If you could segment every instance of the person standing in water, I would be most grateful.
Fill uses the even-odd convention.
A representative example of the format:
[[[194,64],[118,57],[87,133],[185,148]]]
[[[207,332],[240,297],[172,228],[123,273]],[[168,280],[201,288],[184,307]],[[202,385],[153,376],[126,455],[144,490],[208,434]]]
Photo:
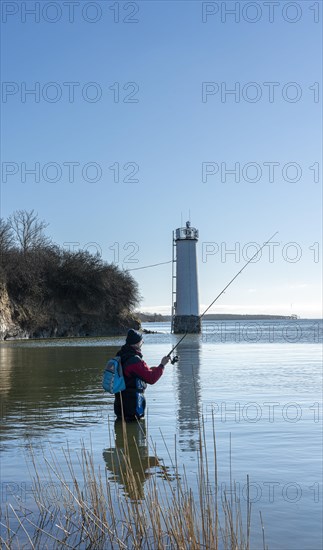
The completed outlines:
[[[148,366],[143,359],[143,355],[141,349],[143,342],[143,338],[140,333],[130,328],[127,334],[126,342],[117,353],[116,355],[121,357],[121,361],[126,387],[124,391],[115,394],[114,411],[118,419],[123,419],[127,422],[139,419],[144,417],[146,403],[144,392],[148,384],[155,384],[163,374],[165,365],[170,361],[170,357],[166,356],[162,358],[159,366],[150,368]]]

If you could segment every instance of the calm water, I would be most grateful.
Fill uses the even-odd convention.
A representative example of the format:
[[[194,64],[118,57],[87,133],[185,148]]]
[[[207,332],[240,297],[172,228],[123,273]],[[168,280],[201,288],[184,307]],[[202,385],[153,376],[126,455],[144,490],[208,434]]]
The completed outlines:
[[[161,380],[146,391],[148,412],[145,424],[163,467],[171,474],[176,441],[178,464],[184,464],[189,482],[194,486],[197,471],[198,423],[203,413],[205,423],[207,447],[213,450],[212,415],[215,420],[218,458],[218,472],[221,491],[229,489],[230,445],[233,477],[237,483],[235,496],[244,502],[246,497],[246,475],[250,476],[252,507],[252,549],[261,549],[259,509],[262,513],[269,548],[279,550],[321,550],[322,480],[322,321],[298,321],[220,322],[204,322],[202,335],[188,335],[177,350],[180,360],[176,366],[167,366]],[[111,466],[116,448],[123,444],[114,426],[113,399],[101,390],[101,377],[106,358],[112,356],[123,342],[122,338],[88,339],[6,342],[0,344],[1,418],[1,506],[14,502],[14,494],[23,503],[31,504],[31,480],[28,468],[31,444],[36,458],[40,463],[53,449],[59,461],[67,444],[74,454],[84,445],[92,448],[96,465],[106,469],[112,480]],[[144,358],[150,366],[157,365],[162,356],[167,354],[179,337],[169,334],[169,323],[143,325],[160,333],[144,335]],[[143,433],[132,427],[143,461],[151,454]],[[140,477],[140,492],[144,494],[146,477],[144,473]],[[164,473],[157,467],[150,471],[158,478]],[[128,495],[130,487],[123,487],[117,475],[117,482]],[[133,468],[140,470],[134,454]],[[78,472],[76,453],[75,467]]]

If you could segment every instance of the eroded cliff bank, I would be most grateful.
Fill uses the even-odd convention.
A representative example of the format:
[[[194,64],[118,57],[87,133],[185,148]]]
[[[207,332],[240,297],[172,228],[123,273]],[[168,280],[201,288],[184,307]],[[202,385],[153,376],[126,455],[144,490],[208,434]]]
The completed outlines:
[[[27,338],[28,334],[19,326],[19,323],[15,322],[15,317],[17,317],[17,308],[13,302],[9,298],[7,290],[4,284],[0,282],[0,341],[9,338]]]
[[[63,305],[52,301],[51,304],[47,304],[45,310],[38,307],[38,314],[36,318],[35,311],[27,305],[17,304],[14,300],[10,299],[6,286],[0,282],[0,340],[36,338],[69,337],[86,337],[122,335],[125,334],[128,328],[140,329],[140,321],[134,316],[130,314],[126,315],[111,315],[107,319],[100,313],[85,311],[80,307],[70,307],[67,311]]]

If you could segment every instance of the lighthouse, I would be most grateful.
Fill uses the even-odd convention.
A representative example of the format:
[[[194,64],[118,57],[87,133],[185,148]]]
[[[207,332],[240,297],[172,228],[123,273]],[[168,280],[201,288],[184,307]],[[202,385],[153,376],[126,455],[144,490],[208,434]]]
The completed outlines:
[[[187,221],[185,227],[177,228],[173,235],[173,288],[172,331],[176,334],[188,332],[189,333],[201,333],[201,322],[199,316],[198,282],[197,263],[196,246],[198,239],[198,229],[191,227],[191,222]],[[176,284],[176,291],[173,289]]]

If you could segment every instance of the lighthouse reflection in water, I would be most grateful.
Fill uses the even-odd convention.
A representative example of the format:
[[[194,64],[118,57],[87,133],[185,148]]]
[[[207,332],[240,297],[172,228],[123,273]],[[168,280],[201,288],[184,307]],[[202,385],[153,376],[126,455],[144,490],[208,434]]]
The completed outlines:
[[[200,369],[200,336],[197,334],[188,334],[184,340],[177,346],[177,352],[179,356],[179,362],[176,371],[177,386],[176,393],[178,401],[177,414],[177,419],[179,427],[179,442],[181,450],[185,452],[195,451],[198,449],[199,433],[199,417],[201,410],[201,392]]]

